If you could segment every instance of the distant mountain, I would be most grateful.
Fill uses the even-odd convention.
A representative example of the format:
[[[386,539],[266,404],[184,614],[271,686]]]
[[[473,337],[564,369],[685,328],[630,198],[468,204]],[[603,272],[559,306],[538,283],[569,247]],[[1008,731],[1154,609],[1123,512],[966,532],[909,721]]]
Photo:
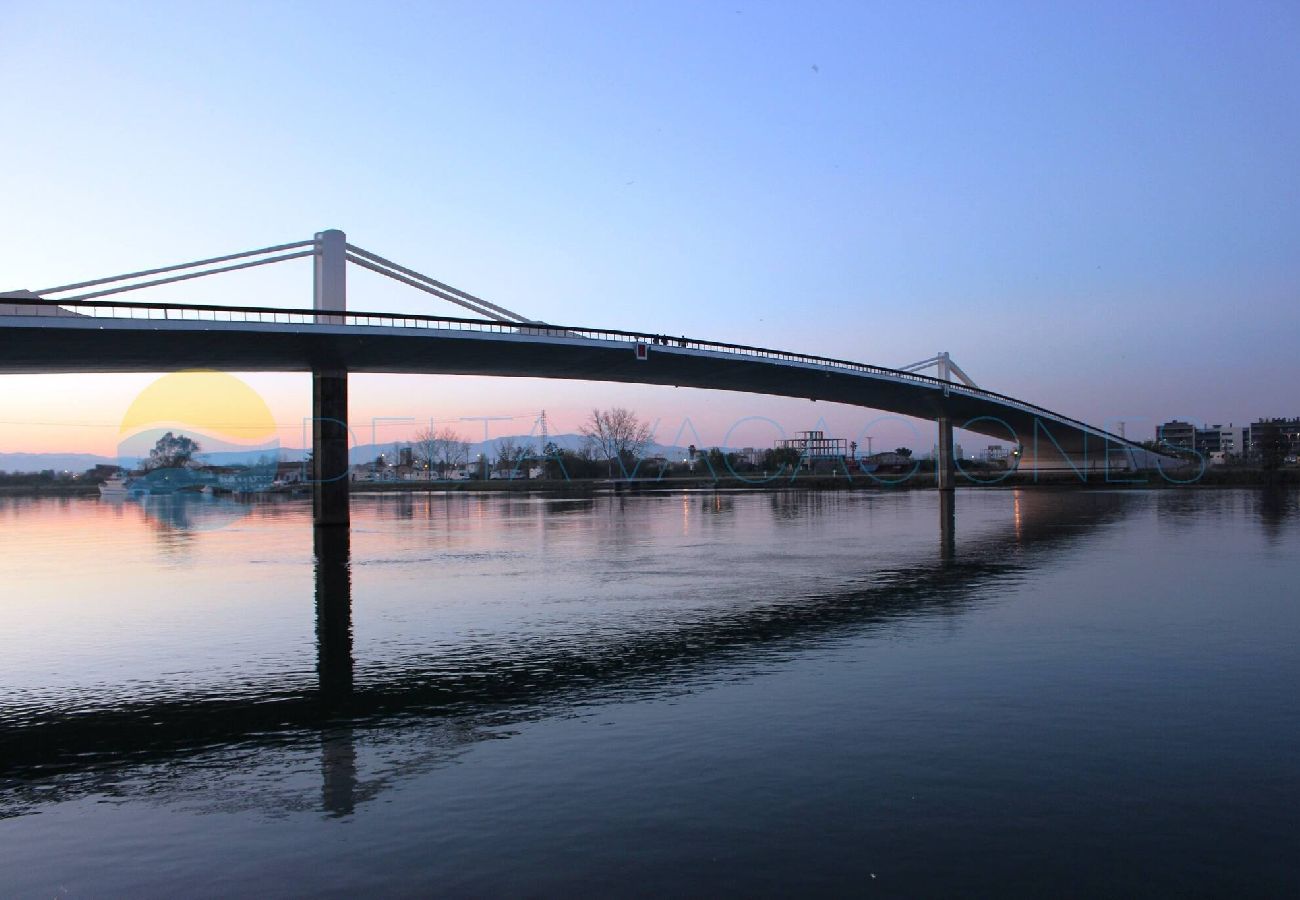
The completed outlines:
[[[79,474],[100,464],[111,465],[118,464],[116,459],[92,454],[76,453],[59,453],[0,453],[0,471],[11,473],[33,473],[51,469],[57,472],[67,471]]]
[[[0,470],[9,473],[35,473],[47,470],[62,472],[80,473],[99,465],[118,466],[129,468],[137,466],[140,461],[138,457],[110,457],[92,454],[51,452],[47,453],[0,453]],[[266,451],[243,452],[237,451],[199,453],[198,458],[213,465],[231,465],[256,462]],[[298,461],[304,458],[303,450],[288,448],[279,451],[279,460],[284,461]]]
[[[349,452],[349,461],[353,464],[370,463],[382,452],[389,461],[397,456],[401,448],[412,446],[412,442],[398,441],[386,443],[371,443],[353,446]],[[540,438],[525,434],[492,438],[487,441],[470,442],[469,456],[472,460],[485,451],[490,457],[495,457],[499,444],[512,439],[516,445],[531,445],[535,453],[541,454]],[[579,451],[587,441],[581,434],[567,433],[549,435],[548,440],[562,450]],[[666,446],[651,442],[647,449],[647,456],[663,455],[670,459],[684,457],[688,448]]]
[[[50,452],[46,453],[0,453],[0,471],[11,473],[28,473],[49,470],[79,473],[98,465],[120,465],[130,468],[138,464],[138,457],[121,458],[81,453]],[[382,452],[389,459],[395,458],[402,447],[412,446],[411,442],[400,441],[383,443],[368,443],[355,446],[348,451],[350,464],[370,463]],[[541,453],[540,440],[527,434],[493,438],[486,442],[470,442],[470,459],[484,452],[494,457],[499,443],[512,439],[517,445],[531,444],[537,453]],[[255,462],[264,452],[223,451],[199,454],[200,459],[215,465],[229,465]],[[551,434],[548,439],[561,449],[575,451],[583,447],[585,440],[579,433]],[[670,459],[684,458],[688,449],[651,443],[646,455],[663,455]],[[306,458],[306,451],[300,448],[282,447],[277,451],[281,462],[297,462]]]

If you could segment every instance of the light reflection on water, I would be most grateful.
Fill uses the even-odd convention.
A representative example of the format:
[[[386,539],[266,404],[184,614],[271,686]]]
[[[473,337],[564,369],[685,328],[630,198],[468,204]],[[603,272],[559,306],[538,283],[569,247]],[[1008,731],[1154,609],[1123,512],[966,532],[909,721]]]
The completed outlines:
[[[929,493],[682,493],[577,499],[514,495],[381,494],[355,499],[352,533],[313,529],[303,502],[253,503],[236,517],[200,497],[147,505],[22,499],[0,502],[0,561],[8,586],[0,644],[1,842],[17,850],[21,883],[37,893],[66,882],[98,890],[166,890],[218,870],[215,893],[250,887],[269,874],[281,890],[398,891],[435,880],[448,892],[560,889],[580,885],[630,892],[789,883],[842,890],[880,869],[900,891],[992,888],[1011,873],[1099,887],[1212,884],[1272,888],[1295,876],[1278,854],[1295,845],[1297,703],[1280,687],[1296,676],[1295,495],[1231,491],[1019,491],[959,492],[954,512]],[[316,842],[357,842],[327,825],[365,825],[365,842],[391,866],[321,859]],[[1211,847],[1244,840],[1255,874],[1241,882],[1236,863],[1180,859]],[[1069,846],[1117,859],[1112,870],[1080,872]],[[72,839],[103,848],[82,865],[56,855]],[[158,842],[159,817],[187,816],[186,836]],[[966,883],[930,857],[965,861]],[[1152,830],[1166,832],[1164,854],[1144,851]],[[158,866],[126,865],[147,844]]]

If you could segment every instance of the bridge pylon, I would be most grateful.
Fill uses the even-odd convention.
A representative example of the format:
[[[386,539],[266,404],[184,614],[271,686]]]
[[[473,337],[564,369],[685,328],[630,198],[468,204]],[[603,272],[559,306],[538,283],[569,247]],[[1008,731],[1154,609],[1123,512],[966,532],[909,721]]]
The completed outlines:
[[[83,318],[86,314],[66,307],[92,302],[94,309],[105,298],[127,292],[166,285],[219,274],[309,257],[313,260],[314,285],[312,325],[349,326],[347,311],[347,270],[349,262],[449,302],[493,322],[513,327],[543,324],[351,244],[342,230],[326,229],[310,239],[41,289],[0,292],[0,316],[45,315]],[[345,525],[349,524],[348,419],[348,371],[341,357],[330,354],[331,341],[319,340],[313,343],[310,360],[313,382],[312,472],[314,521],[316,525]]]
[[[954,491],[956,473],[955,464],[953,426],[951,418],[946,415],[942,415],[937,418],[938,435],[936,461],[936,485],[940,491]],[[949,353],[940,351],[935,356],[900,368],[903,372],[919,372],[932,367],[937,370],[937,377],[944,382],[952,382],[955,378],[969,387],[978,389],[978,386],[952,358]],[[943,391],[945,399],[949,394],[946,384]]]

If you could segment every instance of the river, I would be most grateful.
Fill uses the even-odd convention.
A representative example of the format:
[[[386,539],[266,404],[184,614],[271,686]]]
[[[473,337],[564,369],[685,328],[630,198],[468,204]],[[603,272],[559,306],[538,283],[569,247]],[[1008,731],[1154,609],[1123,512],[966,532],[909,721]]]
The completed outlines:
[[[198,895],[766,895],[810,892],[897,895],[1168,893],[1296,896],[1300,883],[1300,518],[1296,493],[1201,488],[1149,490],[961,489],[947,509],[935,491],[687,492],[578,498],[466,493],[356,495],[351,532],[312,529],[309,504],[176,497],[114,502],[93,498],[0,500],[0,892],[7,896]]]

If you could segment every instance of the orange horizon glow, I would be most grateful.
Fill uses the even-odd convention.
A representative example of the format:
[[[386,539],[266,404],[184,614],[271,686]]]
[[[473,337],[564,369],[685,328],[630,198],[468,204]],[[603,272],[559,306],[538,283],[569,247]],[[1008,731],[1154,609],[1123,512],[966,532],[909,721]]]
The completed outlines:
[[[594,407],[626,406],[654,427],[653,441],[663,445],[771,446],[774,440],[800,430],[822,426],[851,439],[881,415],[868,409],[776,397],[660,386],[455,376],[352,375],[349,390],[352,445],[412,441],[423,428],[450,426],[471,444],[484,440],[483,423],[466,418],[489,417],[488,438],[538,434],[538,414],[545,409],[549,434],[577,434]],[[175,374],[5,376],[6,391],[0,395],[0,453],[84,453],[115,459],[124,436],[148,422],[185,431],[184,425],[221,425],[227,439],[274,440],[282,449],[302,449],[310,444],[310,376],[304,373],[212,373],[213,385],[189,375],[198,395],[185,398],[183,390],[144,405],[160,411],[142,414],[137,401],[159,391],[158,384],[182,384]],[[898,420],[870,426],[876,449],[900,444],[927,451],[934,439],[929,425]],[[236,380],[248,388],[243,412],[228,402],[222,379]]]

